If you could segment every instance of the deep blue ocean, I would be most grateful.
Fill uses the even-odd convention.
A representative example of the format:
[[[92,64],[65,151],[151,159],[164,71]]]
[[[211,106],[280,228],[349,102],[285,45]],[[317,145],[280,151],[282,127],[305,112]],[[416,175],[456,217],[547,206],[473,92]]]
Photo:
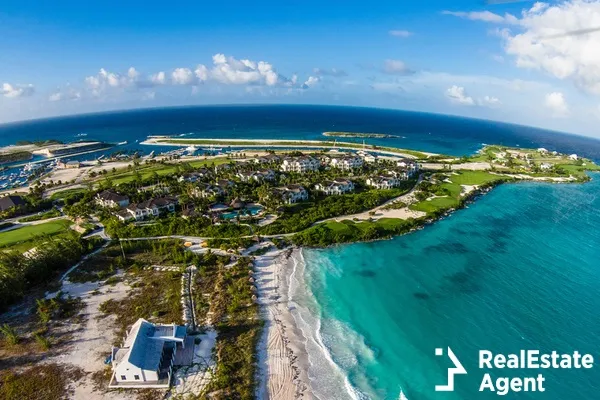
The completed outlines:
[[[590,352],[600,361],[600,175],[593,175],[593,181],[583,184],[554,184],[526,183],[502,185],[467,208],[418,232],[386,241],[338,246],[326,249],[303,251],[304,262],[298,262],[294,299],[306,313],[301,322],[306,334],[311,364],[310,375],[321,400],[357,398],[397,399],[402,389],[409,400],[450,399],[493,399],[497,394],[477,392],[484,372],[477,368],[477,350],[485,349],[508,354],[523,349]],[[183,135],[187,137],[226,138],[319,139],[325,130],[387,133],[402,136],[396,139],[366,140],[371,143],[457,155],[473,153],[485,143],[527,147],[539,147],[583,155],[600,162],[600,141],[521,126],[422,113],[377,109],[314,106],[216,106],[135,111],[81,116],[0,125],[0,146],[20,140],[58,139],[69,142],[82,139],[129,143],[121,148],[146,152],[158,149],[138,145],[149,135]],[[600,398],[600,364],[591,370],[544,370],[546,392],[510,394],[506,398],[566,400]],[[451,346],[469,373],[456,377],[455,393],[436,393],[433,386],[446,383],[448,359],[434,356],[434,348]],[[537,375],[538,371],[516,370],[492,370],[493,377]]]

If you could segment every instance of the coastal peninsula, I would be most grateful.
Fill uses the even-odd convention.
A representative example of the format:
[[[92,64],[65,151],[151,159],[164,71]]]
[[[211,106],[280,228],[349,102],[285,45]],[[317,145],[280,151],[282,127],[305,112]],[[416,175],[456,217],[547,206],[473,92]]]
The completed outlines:
[[[53,174],[32,181],[26,190],[0,199],[3,229],[0,233],[0,266],[21,265],[18,273],[3,276],[0,288],[0,308],[13,311],[0,316],[3,339],[0,351],[15,362],[4,365],[20,388],[36,386],[85,398],[136,398],[144,387],[114,383],[123,377],[115,375],[128,348],[119,340],[135,326],[180,326],[191,351],[179,351],[168,371],[169,380],[148,383],[154,396],[185,395],[219,398],[311,398],[313,391],[308,377],[310,332],[300,325],[302,306],[289,288],[303,284],[302,248],[384,239],[418,230],[472,201],[498,184],[528,180],[557,183],[575,183],[590,180],[588,172],[600,171],[596,163],[575,154],[563,154],[549,150],[486,146],[472,156],[454,157],[408,149],[323,141],[154,138],[145,143],[153,145],[208,147],[213,155],[187,155],[183,152],[116,160],[98,160],[77,169],[77,180],[58,183]],[[38,381],[45,373],[58,377],[54,382]],[[17,367],[22,356],[32,362],[28,368]],[[82,344],[70,346],[71,339]]]
[[[388,138],[400,138],[401,136],[389,134],[377,133],[371,133],[349,132],[339,132],[329,131],[327,132],[323,132],[322,136],[335,137],[360,138],[377,138],[381,139]]]

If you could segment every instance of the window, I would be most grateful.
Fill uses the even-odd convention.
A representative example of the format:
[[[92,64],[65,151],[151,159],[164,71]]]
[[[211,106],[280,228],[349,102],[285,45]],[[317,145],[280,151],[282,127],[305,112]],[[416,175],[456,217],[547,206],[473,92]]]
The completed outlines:
[[[125,375],[121,375],[121,380],[124,380],[122,381],[126,380],[126,376]]]
[[[140,380],[140,379],[139,375],[134,375],[134,379],[136,380]]]

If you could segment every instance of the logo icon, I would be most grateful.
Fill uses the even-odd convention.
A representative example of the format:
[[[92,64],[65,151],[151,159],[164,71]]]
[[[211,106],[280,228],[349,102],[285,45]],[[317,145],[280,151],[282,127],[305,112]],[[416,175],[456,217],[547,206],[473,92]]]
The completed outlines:
[[[447,385],[435,385],[435,391],[444,392],[449,392],[454,391],[454,379],[455,375],[460,374],[467,374],[466,370],[453,352],[450,347],[447,348],[448,356],[453,363],[454,367],[448,369],[448,381]],[[435,348],[435,356],[444,356],[444,348]]]

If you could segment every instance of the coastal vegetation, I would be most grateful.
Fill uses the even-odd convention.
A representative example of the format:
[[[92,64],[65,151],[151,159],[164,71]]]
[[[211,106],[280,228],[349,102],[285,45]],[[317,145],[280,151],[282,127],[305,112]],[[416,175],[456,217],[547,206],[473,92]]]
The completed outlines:
[[[245,146],[252,146],[268,148],[274,147],[325,148],[343,148],[360,150],[384,152],[401,155],[407,155],[419,159],[427,159],[429,155],[426,153],[418,151],[393,147],[372,145],[368,144],[363,145],[355,143],[309,140],[272,140],[250,139],[246,140],[232,139],[183,139],[161,138],[159,139],[152,139],[154,143],[161,144],[167,144],[182,145],[186,144],[193,145],[209,145],[232,146],[242,147]]]
[[[397,135],[378,133],[370,133],[348,132],[338,132],[332,131],[334,132],[324,132],[322,136],[335,137],[345,137],[368,138],[398,138],[401,137]]]
[[[40,212],[40,213],[25,217],[19,219],[18,222],[30,222],[48,219],[58,217],[62,215],[58,209],[52,209],[52,210],[44,212]]]
[[[281,216],[273,223],[264,227],[260,231],[261,234],[268,235],[298,232],[308,228],[316,222],[330,218],[346,215],[359,213],[373,208],[382,204],[386,201],[399,196],[405,193],[414,185],[414,181],[405,181],[401,187],[393,189],[381,190],[372,190],[354,194],[347,194],[335,196],[330,196],[310,202],[301,203],[289,206],[285,208]]]
[[[32,153],[27,151],[13,151],[15,152],[0,153],[0,164],[4,164],[14,162],[29,160],[33,157]]]
[[[218,332],[216,348],[217,366],[213,377],[206,391],[206,398],[229,399],[253,399],[256,386],[256,362],[255,351],[262,325],[258,312],[258,306],[253,299],[255,289],[249,281],[249,275],[251,264],[249,259],[243,258],[229,268],[220,267],[212,272],[216,274],[214,290],[210,299],[212,315],[212,320]]]
[[[67,268],[76,263],[86,254],[99,247],[101,241],[97,239],[84,239],[73,232],[67,235],[56,236],[42,236],[32,243],[37,248],[32,254],[24,255],[19,249],[12,249],[8,251],[0,252],[0,310],[4,310],[8,306],[21,298],[35,287],[46,284],[54,279]]]

